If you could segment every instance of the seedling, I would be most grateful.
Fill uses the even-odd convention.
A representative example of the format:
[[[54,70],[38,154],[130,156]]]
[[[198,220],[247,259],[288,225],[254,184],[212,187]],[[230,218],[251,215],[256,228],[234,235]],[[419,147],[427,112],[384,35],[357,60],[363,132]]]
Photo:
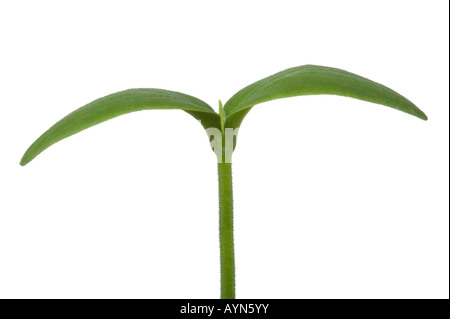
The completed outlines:
[[[194,97],[177,92],[159,89],[131,89],[112,94],[96,100],[74,111],[55,124],[38,138],[28,149],[21,160],[20,165],[26,165],[49,146],[63,139],[90,127],[123,114],[144,110],[159,109],[181,109],[200,121],[208,134],[211,146],[216,155],[218,164],[220,265],[221,279],[221,299],[235,299],[235,260],[234,255],[232,170],[231,157],[236,146],[237,132],[243,120],[252,107],[257,104],[276,99],[304,95],[330,94],[350,97],[391,107],[427,121],[427,116],[409,100],[387,87],[362,77],[339,69],[320,66],[306,65],[288,69],[251,84],[238,92],[224,105],[219,100],[219,112],[217,113],[206,103]]]

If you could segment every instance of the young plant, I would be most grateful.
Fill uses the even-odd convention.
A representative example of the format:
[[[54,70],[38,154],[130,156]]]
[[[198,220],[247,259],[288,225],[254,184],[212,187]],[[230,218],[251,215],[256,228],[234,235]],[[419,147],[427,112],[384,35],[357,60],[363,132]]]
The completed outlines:
[[[137,111],[155,109],[181,109],[198,119],[210,138],[210,144],[217,157],[218,167],[220,263],[221,281],[221,298],[231,299],[235,297],[235,260],[234,255],[232,169],[231,158],[236,145],[237,132],[243,120],[252,107],[257,104],[276,99],[304,95],[330,94],[350,97],[391,107],[427,121],[427,116],[409,100],[387,87],[362,77],[339,69],[320,66],[307,65],[288,69],[249,85],[238,92],[223,106],[219,100],[219,113],[215,112],[208,104],[194,97],[181,93],[159,89],[131,89],[112,94],[96,100],[74,111],[55,124],[38,138],[28,149],[21,160],[20,165],[26,165],[49,146],[80,131],[123,114]]]

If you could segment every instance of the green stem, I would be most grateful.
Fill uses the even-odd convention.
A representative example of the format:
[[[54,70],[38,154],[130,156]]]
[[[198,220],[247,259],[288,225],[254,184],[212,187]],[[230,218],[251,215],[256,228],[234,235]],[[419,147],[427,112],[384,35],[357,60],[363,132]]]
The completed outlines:
[[[235,265],[234,250],[233,227],[233,203],[232,180],[232,168],[231,163],[218,163],[219,196],[219,226],[220,248],[221,292],[221,299],[235,299]]]

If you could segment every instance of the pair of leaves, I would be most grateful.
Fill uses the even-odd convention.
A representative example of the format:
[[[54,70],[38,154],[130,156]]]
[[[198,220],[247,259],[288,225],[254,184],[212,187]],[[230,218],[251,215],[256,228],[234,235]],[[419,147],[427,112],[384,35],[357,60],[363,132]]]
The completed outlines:
[[[28,149],[21,160],[21,165],[25,165],[51,145],[74,134],[92,126],[121,115],[137,111],[153,109],[182,109],[199,120],[205,129],[214,128],[221,130],[225,127],[234,129],[239,127],[246,115],[254,105],[276,99],[304,95],[330,94],[350,97],[391,107],[425,120],[427,116],[409,100],[392,90],[380,84],[354,74],[339,69],[320,66],[306,65],[288,69],[265,78],[246,87],[235,94],[223,107],[223,112],[217,113],[206,103],[199,99],[182,93],[158,89],[132,89],[112,94],[96,100],[74,111],[59,121],[39,137]]]

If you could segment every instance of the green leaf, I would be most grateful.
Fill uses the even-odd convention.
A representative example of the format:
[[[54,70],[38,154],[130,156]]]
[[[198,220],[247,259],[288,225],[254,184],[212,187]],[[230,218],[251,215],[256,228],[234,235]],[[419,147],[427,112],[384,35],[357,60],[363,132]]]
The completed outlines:
[[[427,116],[417,107],[407,99],[394,91],[380,84],[343,70],[328,67],[308,65],[288,69],[265,78],[250,85],[241,90],[231,97],[224,107],[224,111],[226,118],[225,127],[235,128],[239,127],[245,116],[254,105],[276,99],[304,95],[310,95],[327,94],[345,96],[388,106],[412,115],[427,121]]]
[[[158,89],[131,89],[109,95],[96,100],[76,110],[65,117],[55,124],[38,138],[28,149],[22,158],[20,164],[25,165],[35,158],[39,154],[47,148],[57,142],[72,135],[90,127],[118,116],[129,113],[143,110],[158,109],[180,109],[185,111],[200,120],[205,129],[212,127],[220,128],[220,117],[208,104],[194,97],[182,93]]]

